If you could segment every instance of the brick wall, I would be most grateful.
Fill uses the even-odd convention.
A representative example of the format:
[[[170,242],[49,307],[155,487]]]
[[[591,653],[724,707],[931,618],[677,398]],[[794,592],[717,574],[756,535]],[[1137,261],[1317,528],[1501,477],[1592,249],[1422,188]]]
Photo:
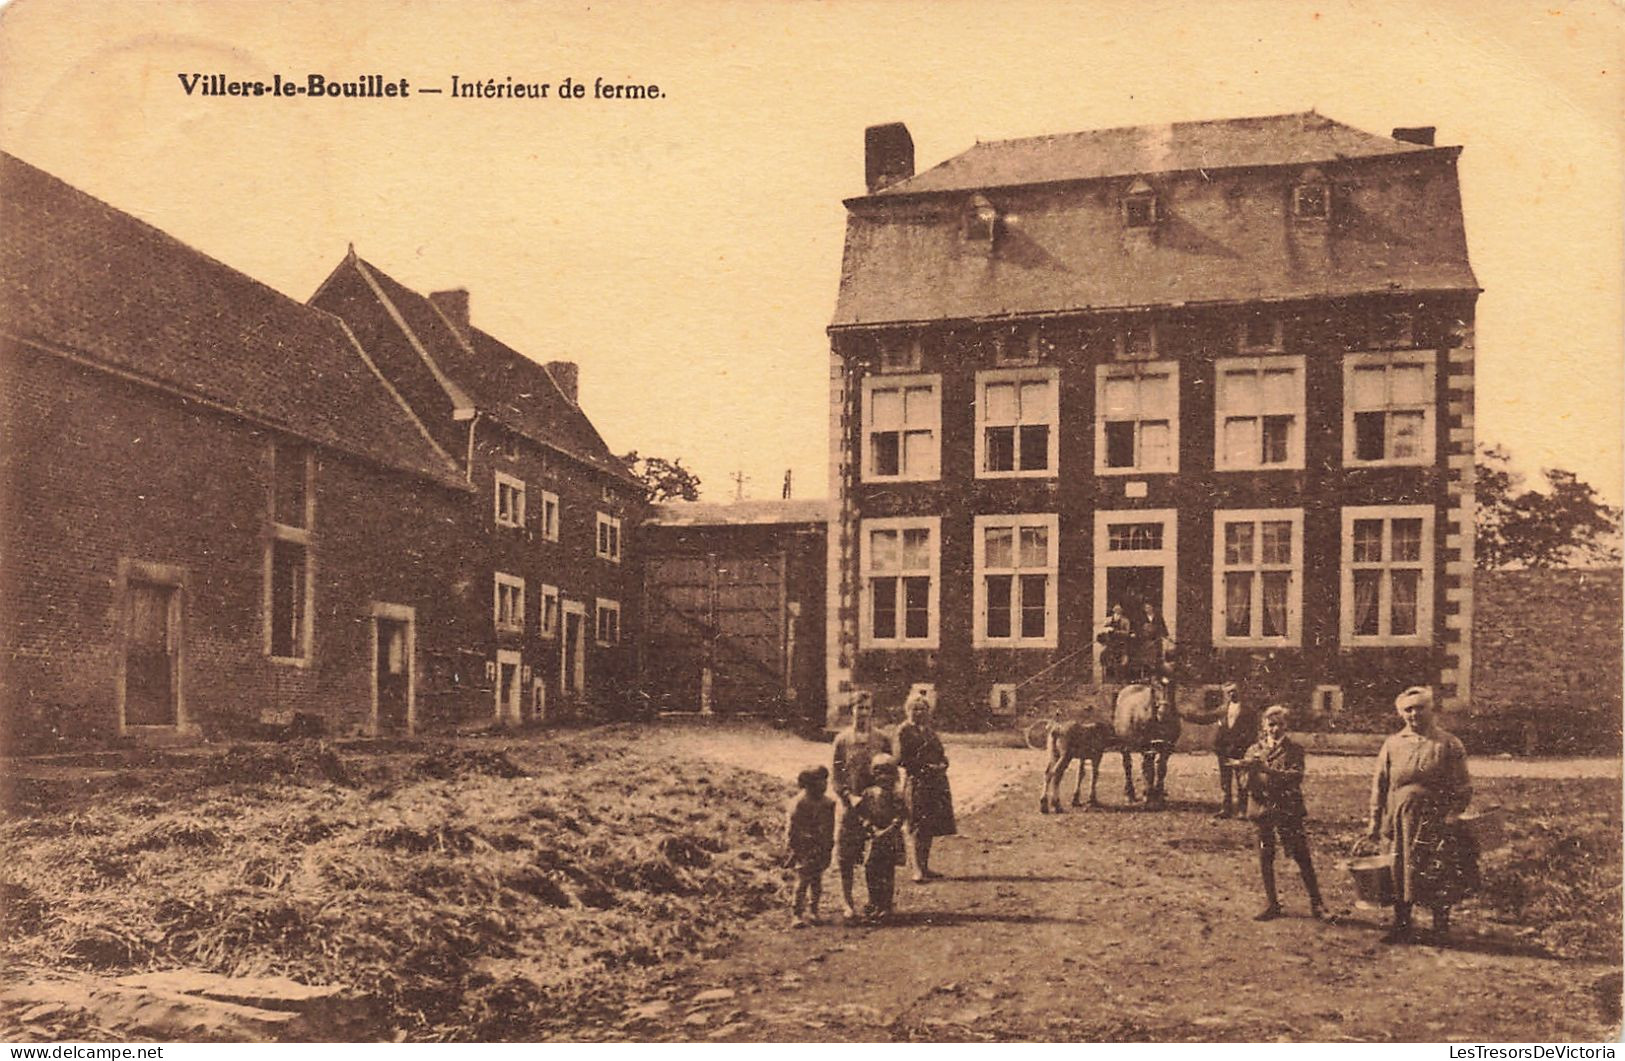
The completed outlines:
[[[1511,571],[1478,572],[1475,579],[1473,715],[1459,724],[1464,733],[1478,738],[1479,749],[1543,752],[1618,752],[1621,744],[1622,636],[1622,571],[1616,570]]]
[[[308,667],[271,661],[265,652],[265,578],[273,434],[198,404],[24,348],[0,349],[0,530],[0,627],[6,668],[0,688],[0,745],[104,739],[117,735],[117,693],[123,656],[121,572],[131,562],[163,566],[181,578],[183,716],[202,735],[242,733],[300,711],[320,716],[334,732],[361,732],[371,723],[373,602],[415,608],[420,725],[455,720],[469,712],[467,686],[435,690],[427,680],[426,655],[482,644],[489,627],[489,590],[464,569],[468,495],[326,451],[316,454],[314,525],[311,532],[313,637]]]

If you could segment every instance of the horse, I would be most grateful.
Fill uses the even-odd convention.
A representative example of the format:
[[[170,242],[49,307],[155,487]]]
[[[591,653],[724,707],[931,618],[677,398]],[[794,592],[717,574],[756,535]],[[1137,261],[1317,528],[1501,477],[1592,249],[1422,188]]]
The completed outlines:
[[[1074,759],[1078,762],[1077,778],[1071,806],[1082,806],[1081,791],[1086,767],[1092,767],[1089,806],[1098,806],[1096,791],[1100,763],[1113,735],[1110,727],[1100,722],[1073,721],[1057,722],[1049,723],[1046,739],[1048,756],[1040,807],[1041,813],[1062,813],[1059,789],[1066,770]]]
[[[1113,720],[1114,742],[1121,752],[1125,778],[1125,794],[1129,803],[1138,802],[1133,781],[1132,754],[1137,751],[1142,755],[1141,765],[1148,807],[1160,807],[1165,799],[1165,781],[1168,762],[1181,729],[1180,717],[1171,699],[1171,693],[1166,683],[1138,683],[1125,686],[1117,692]]]

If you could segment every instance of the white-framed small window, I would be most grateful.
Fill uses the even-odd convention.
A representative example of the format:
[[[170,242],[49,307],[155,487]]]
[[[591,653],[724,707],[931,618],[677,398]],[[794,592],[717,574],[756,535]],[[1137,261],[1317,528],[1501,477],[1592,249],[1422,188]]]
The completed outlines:
[[[1266,509],[1262,510],[1221,510],[1214,512],[1213,614],[1213,639],[1216,647],[1293,646],[1301,645],[1303,574],[1303,509]]]
[[[1309,180],[1294,186],[1292,202],[1293,206],[1293,215],[1296,219],[1310,221],[1324,221],[1329,219],[1331,214],[1331,188],[1324,180]]]
[[[865,481],[915,481],[934,480],[939,477],[940,399],[939,377],[935,375],[866,378],[863,389],[863,468]]]
[[[967,204],[963,217],[963,227],[964,237],[967,241],[991,243],[994,239],[997,231],[999,216],[997,208],[983,195],[978,193],[971,198]]]
[[[1305,365],[1302,356],[1225,357],[1216,360],[1215,467],[1221,470],[1291,469],[1304,467]]]
[[[1142,178],[1135,181],[1124,195],[1121,204],[1124,226],[1130,229],[1142,229],[1154,227],[1162,215],[1162,206],[1154,189]]]
[[[1275,353],[1284,350],[1284,322],[1278,314],[1262,311],[1247,312],[1237,323],[1237,352],[1244,354]]]
[[[1057,643],[1057,576],[1059,547],[1058,516],[1054,514],[976,516],[974,522],[974,647],[1015,647],[1054,648]]]
[[[494,471],[494,521],[499,526],[522,528],[525,524],[526,494],[526,485],[522,480],[499,471]]]
[[[938,621],[940,554],[940,517],[911,517],[863,520],[860,525],[861,606],[860,619],[860,641],[864,648],[912,648],[935,649],[938,644]]]
[[[1424,646],[1432,643],[1435,509],[1428,505],[1401,506],[1353,506],[1342,509],[1340,634],[1343,647],[1382,646]]]
[[[1051,476],[1057,475],[1059,426],[1058,403],[1059,379],[1057,368],[985,370],[976,374],[978,431],[975,444],[977,475],[985,478]]]
[[[1371,352],[1348,354],[1344,361],[1344,463],[1349,466],[1392,465],[1419,465],[1432,463],[1435,451],[1435,357],[1432,350],[1396,352]]]
[[[603,598],[597,598],[595,611],[596,635],[596,643],[601,646],[607,646],[618,644],[620,640],[620,605],[617,601]]]
[[[557,634],[559,618],[560,596],[558,586],[543,584],[540,588],[539,611],[539,636],[544,639],[553,639]]]
[[[494,578],[493,618],[495,629],[504,632],[523,632],[525,620],[525,579],[496,571]]]
[[[1096,415],[1096,474],[1110,475],[1176,471],[1178,446],[1178,365],[1171,361],[1097,366]]]
[[[544,540],[555,542],[559,541],[560,507],[559,497],[555,492],[540,490],[540,532]]]
[[[520,443],[518,433],[510,430],[503,430],[499,436],[498,448],[502,457],[509,460],[517,460],[520,455]]]
[[[596,556],[618,564],[621,560],[621,534],[622,522],[620,518],[599,511],[596,515]]]

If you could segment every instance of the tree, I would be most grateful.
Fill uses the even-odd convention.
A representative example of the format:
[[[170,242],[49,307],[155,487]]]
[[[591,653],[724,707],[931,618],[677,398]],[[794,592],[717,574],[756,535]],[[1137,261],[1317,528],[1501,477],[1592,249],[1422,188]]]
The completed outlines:
[[[682,466],[681,458],[673,460],[652,456],[642,456],[635,450],[619,458],[643,484],[647,500],[653,503],[676,500],[699,501],[701,481],[697,475]]]
[[[1620,563],[1621,509],[1604,503],[1593,488],[1565,469],[1542,469],[1547,490],[1523,489],[1523,477],[1511,468],[1511,455],[1500,445],[1480,445],[1478,452],[1476,489],[1477,509],[1475,548],[1477,567],[1488,569],[1507,567],[1548,568],[1552,567],[1614,565]]]

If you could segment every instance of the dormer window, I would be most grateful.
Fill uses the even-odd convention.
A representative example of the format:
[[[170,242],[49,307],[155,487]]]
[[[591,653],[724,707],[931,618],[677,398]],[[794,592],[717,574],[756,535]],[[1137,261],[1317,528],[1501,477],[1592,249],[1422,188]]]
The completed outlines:
[[[1135,181],[1122,200],[1122,207],[1125,226],[1132,229],[1153,227],[1159,219],[1160,213],[1158,198],[1153,188],[1141,178]]]
[[[1318,168],[1312,167],[1302,173],[1292,191],[1292,212],[1295,219],[1309,221],[1324,221],[1329,219],[1331,211],[1331,188]]]
[[[994,240],[998,219],[998,211],[983,195],[976,195],[971,200],[966,210],[964,220],[964,233],[966,241],[990,243]]]

